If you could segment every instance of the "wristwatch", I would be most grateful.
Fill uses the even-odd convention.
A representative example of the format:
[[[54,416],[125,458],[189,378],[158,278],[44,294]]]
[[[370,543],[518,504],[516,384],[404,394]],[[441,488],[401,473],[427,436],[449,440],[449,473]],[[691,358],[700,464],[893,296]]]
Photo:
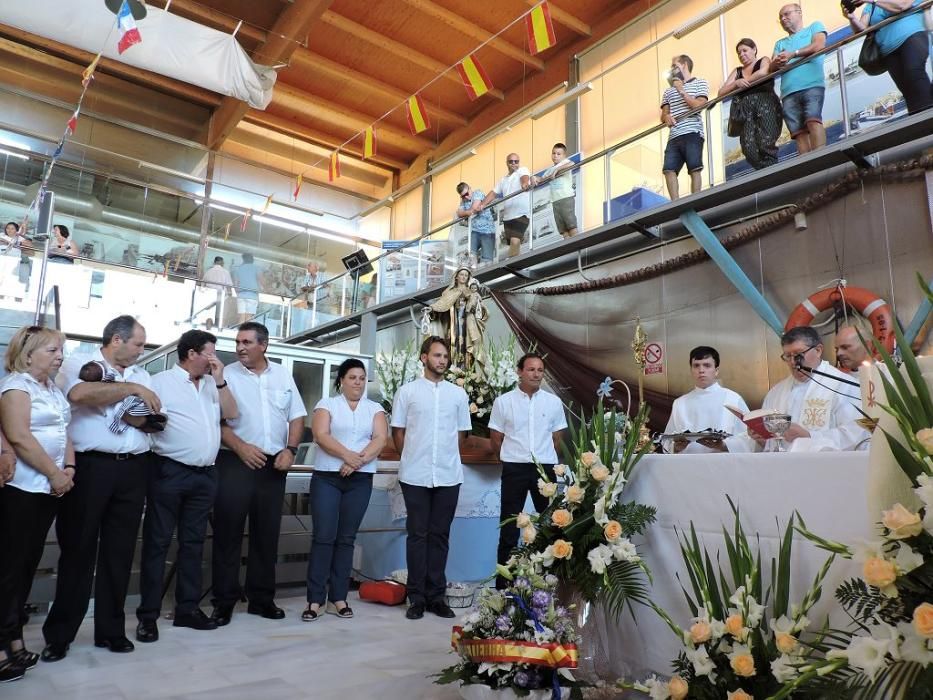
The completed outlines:
[[[288,450],[294,455],[292,456],[297,456],[298,450],[298,448],[290,445],[288,445],[284,448]]]

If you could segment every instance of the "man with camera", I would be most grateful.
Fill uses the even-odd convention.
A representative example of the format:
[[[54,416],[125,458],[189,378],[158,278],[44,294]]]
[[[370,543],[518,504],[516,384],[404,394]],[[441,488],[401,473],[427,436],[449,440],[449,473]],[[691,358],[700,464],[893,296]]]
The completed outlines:
[[[702,184],[704,129],[701,114],[688,114],[708,101],[709,88],[706,80],[692,76],[693,62],[688,55],[678,55],[673,58],[668,76],[669,88],[664,91],[661,107],[661,123],[671,128],[664,156],[663,172],[670,199],[675,200],[679,198],[678,176],[685,163],[691,178],[691,193],[699,192]]]
[[[822,112],[825,90],[823,56],[806,59],[825,48],[827,32],[823,24],[818,21],[804,27],[801,7],[793,2],[782,7],[779,13],[779,22],[788,35],[776,42],[769,70],[773,73],[789,65],[795,65],[794,69],[781,75],[780,86],[785,123],[796,144],[798,153],[803,154],[826,144],[826,133],[822,121]]]

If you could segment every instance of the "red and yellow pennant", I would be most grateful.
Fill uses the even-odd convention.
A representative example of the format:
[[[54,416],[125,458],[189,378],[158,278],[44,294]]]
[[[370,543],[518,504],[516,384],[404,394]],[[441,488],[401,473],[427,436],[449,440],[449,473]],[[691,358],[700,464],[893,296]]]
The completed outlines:
[[[526,15],[525,20],[528,37],[529,50],[530,54],[535,55],[555,45],[556,37],[551,19],[548,3],[544,0],[541,4],[537,5]]]
[[[241,220],[240,227],[240,231],[241,233],[246,231],[247,227],[249,221],[252,216],[252,209],[247,209],[243,216]]]
[[[409,128],[413,135],[417,135],[429,129],[431,125],[423,102],[420,95],[416,94],[409,97],[407,101],[407,116]]]
[[[303,180],[303,175],[299,174],[296,179],[295,187],[293,193],[293,200],[297,200],[302,186]]]
[[[544,666],[552,668],[565,668],[572,669],[578,667],[578,651],[576,645],[555,643],[539,644],[532,642],[497,638],[483,639],[463,639],[461,627],[453,627],[452,647],[468,657],[471,661],[479,663],[487,662],[494,663],[520,663]]]
[[[487,74],[475,55],[471,54],[457,65],[457,69],[460,75],[463,84],[471,101],[475,100],[490,91],[493,87],[492,83]]]
[[[71,116],[68,121],[66,125],[66,130],[69,135],[74,134],[77,124],[79,111],[77,109]]]
[[[98,53],[91,63],[86,67],[82,74],[82,86],[87,87],[94,76],[94,73],[101,58],[102,53]]]
[[[368,159],[373,158],[377,152],[377,142],[374,127],[370,126],[366,128],[364,135],[363,158]]]
[[[274,195],[270,194],[265,201],[261,211],[260,216],[266,214],[272,203]]]
[[[330,159],[328,179],[332,182],[340,177],[340,171],[339,152],[335,151],[331,153]]]

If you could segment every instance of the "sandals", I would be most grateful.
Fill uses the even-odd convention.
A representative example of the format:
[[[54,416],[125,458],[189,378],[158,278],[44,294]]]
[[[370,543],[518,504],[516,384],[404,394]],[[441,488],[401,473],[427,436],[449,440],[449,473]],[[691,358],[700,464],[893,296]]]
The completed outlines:
[[[31,669],[36,666],[39,660],[39,653],[31,652],[24,648],[12,652],[12,659],[26,670]]]
[[[345,603],[344,607],[338,609],[334,603],[328,603],[325,612],[329,614],[332,614],[345,619],[349,619],[354,617],[354,613],[348,604]]]
[[[310,622],[318,620],[321,616],[321,613],[313,610],[309,604],[302,613],[301,616],[302,621]]]

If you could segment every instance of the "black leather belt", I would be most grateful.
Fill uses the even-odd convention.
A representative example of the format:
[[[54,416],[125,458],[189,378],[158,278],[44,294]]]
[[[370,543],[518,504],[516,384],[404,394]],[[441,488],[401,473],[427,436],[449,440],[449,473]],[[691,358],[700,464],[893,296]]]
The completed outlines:
[[[96,458],[109,459],[115,461],[125,461],[143,457],[147,454],[147,452],[139,453],[111,453],[94,450],[88,450],[90,451],[78,452],[78,454],[83,455],[92,456]]]

